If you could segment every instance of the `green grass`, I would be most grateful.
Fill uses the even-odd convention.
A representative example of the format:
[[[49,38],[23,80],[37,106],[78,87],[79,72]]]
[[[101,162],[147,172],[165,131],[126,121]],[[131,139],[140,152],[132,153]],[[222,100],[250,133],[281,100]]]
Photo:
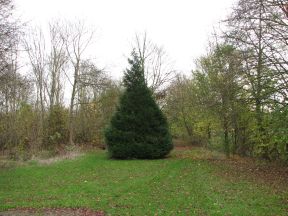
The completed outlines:
[[[11,208],[24,207],[40,208],[45,207],[86,207],[103,211],[108,215],[239,215],[287,215],[287,206],[283,199],[283,194],[278,194],[267,186],[261,186],[247,180],[232,181],[216,173],[217,167],[205,160],[193,160],[189,158],[182,158],[174,157],[163,160],[134,160],[126,161],[108,160],[104,152],[88,153],[77,159],[58,162],[49,166],[31,165],[16,168],[0,170],[0,212]]]

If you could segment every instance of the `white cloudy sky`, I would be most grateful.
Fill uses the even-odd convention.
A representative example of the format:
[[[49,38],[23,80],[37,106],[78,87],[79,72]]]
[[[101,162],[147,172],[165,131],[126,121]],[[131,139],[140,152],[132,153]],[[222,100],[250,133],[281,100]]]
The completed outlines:
[[[150,39],[158,44],[163,46],[175,63],[175,68],[180,71],[187,73],[193,68],[194,59],[205,53],[207,42],[209,35],[213,30],[213,26],[217,26],[217,23],[227,15],[232,5],[237,0],[220,0],[216,1],[198,0],[24,0],[15,0],[17,10],[21,17],[32,24],[44,26],[53,18],[76,19],[85,20],[89,25],[93,25],[96,29],[95,44],[91,53],[100,67],[104,67],[111,72],[111,75],[118,78],[122,76],[122,72],[127,65],[126,57],[128,56],[131,50],[131,46],[135,33],[140,33],[146,31]]]

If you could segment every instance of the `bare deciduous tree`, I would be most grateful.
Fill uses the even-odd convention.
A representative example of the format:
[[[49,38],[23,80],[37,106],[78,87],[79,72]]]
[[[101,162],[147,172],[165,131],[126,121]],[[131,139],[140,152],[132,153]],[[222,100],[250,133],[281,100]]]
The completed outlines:
[[[79,103],[86,103],[97,98],[103,89],[108,85],[110,80],[104,70],[98,68],[94,63],[89,60],[85,60],[81,63],[81,67],[79,77],[79,93],[82,92],[82,97],[78,97]],[[85,99],[83,97],[84,95]]]
[[[13,51],[15,47],[14,45],[17,43],[18,37],[18,33],[19,27],[16,23],[16,22],[13,16],[12,18],[12,13],[14,9],[13,1],[11,0],[0,0],[0,76],[7,68],[9,64],[8,59],[9,61],[9,52]]]
[[[89,31],[87,27],[86,27],[84,23],[79,21],[74,23],[67,23],[64,33],[62,36],[64,38],[68,57],[73,69],[73,79],[71,83],[72,85],[72,89],[70,102],[69,125],[69,142],[71,145],[74,144],[73,138],[74,134],[73,118],[74,112],[75,99],[77,91],[77,87],[78,85],[81,66],[83,59],[83,55],[91,41],[93,37],[94,33],[93,31]]]
[[[49,94],[50,102],[50,108],[51,108],[55,105],[59,105],[61,102],[61,89],[63,88],[63,84],[61,82],[61,78],[63,73],[65,69],[65,66],[67,62],[67,58],[65,42],[64,38],[62,36],[61,31],[63,31],[63,27],[60,22],[61,21],[54,21],[49,24],[50,35],[51,45],[50,56],[49,54],[48,62],[50,78],[50,90],[48,94]]]
[[[235,8],[232,14],[227,21],[229,25],[228,29],[230,29],[226,35],[229,41],[238,47],[242,51],[243,57],[246,61],[247,75],[248,79],[253,87],[255,95],[252,97],[257,98],[257,107],[261,107],[260,104],[262,99],[260,97],[272,99],[273,98],[277,98],[273,102],[285,105],[288,97],[288,72],[288,58],[287,54],[288,40],[288,35],[287,30],[288,26],[288,22],[285,11],[287,3],[281,0],[269,0],[265,1],[261,0],[241,0]],[[270,71],[269,78],[275,81],[275,88],[270,88],[263,93],[264,81],[268,74],[264,72],[269,68]]]
[[[240,50],[242,50],[242,56],[245,61],[246,67],[246,76],[249,83],[251,96],[255,106],[256,116],[259,130],[263,132],[263,112],[262,112],[265,99],[274,93],[271,91],[269,96],[265,90],[267,85],[266,81],[270,79],[267,72],[268,68],[268,60],[266,55],[268,48],[264,41],[269,35],[269,29],[264,21],[268,15],[265,9],[263,0],[241,0],[234,9],[232,15],[228,18],[227,22],[229,26],[229,30],[226,36],[230,42]]]
[[[169,58],[164,48],[159,46],[148,39],[146,33],[142,35],[136,35],[134,49],[137,53],[141,60],[145,75],[146,82],[149,87],[154,93],[159,94],[164,93],[160,91],[162,91],[165,89],[166,85],[172,81],[176,77],[176,72],[173,68],[172,62]]]
[[[43,138],[43,129],[45,109],[46,100],[47,84],[46,80],[47,76],[47,72],[46,68],[47,62],[47,57],[45,40],[43,32],[40,28],[34,28],[36,29],[31,29],[30,34],[28,34],[27,38],[23,41],[25,49],[29,58],[30,63],[34,77],[36,86],[37,93],[36,106],[40,112],[39,127],[39,131],[41,139]],[[40,142],[42,143],[42,139]]]
[[[24,76],[19,73],[18,57],[17,53],[13,54],[11,53],[10,57],[8,58],[7,59],[8,66],[3,75],[1,79],[0,80],[0,112],[5,112],[6,114],[10,112],[14,114],[23,102],[28,102],[29,96],[31,93],[31,82],[28,78]]]

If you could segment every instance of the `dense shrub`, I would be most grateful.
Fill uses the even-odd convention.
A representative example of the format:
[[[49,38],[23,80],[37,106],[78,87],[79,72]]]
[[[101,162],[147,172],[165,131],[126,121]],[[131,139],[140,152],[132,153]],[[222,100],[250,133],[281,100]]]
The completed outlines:
[[[46,138],[44,143],[45,147],[50,149],[60,144],[66,143],[67,141],[67,129],[68,113],[66,109],[59,105],[54,105],[50,110],[47,121],[47,125],[46,130],[47,130],[46,134]]]

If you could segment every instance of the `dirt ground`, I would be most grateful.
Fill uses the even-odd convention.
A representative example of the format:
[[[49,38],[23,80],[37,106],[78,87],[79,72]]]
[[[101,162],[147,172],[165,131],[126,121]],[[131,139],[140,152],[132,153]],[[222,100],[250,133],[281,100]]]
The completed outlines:
[[[236,157],[237,158],[232,158],[221,161],[222,160],[210,160],[210,162],[220,167],[224,167],[220,174],[228,178],[244,178],[255,182],[261,184],[267,185],[272,188],[277,192],[288,191],[288,166],[281,164],[258,160],[250,158],[246,158]]]
[[[0,212],[0,216],[38,216],[42,215],[47,216],[105,216],[104,212],[100,211],[94,211],[89,209],[83,208],[46,208],[42,209],[24,208],[19,208],[17,209],[12,209],[5,212]]]
[[[212,151],[207,150],[200,147],[186,147],[182,146],[175,148],[175,157],[180,158],[190,158],[194,160],[203,160],[208,161],[215,166],[217,174],[222,176],[226,178],[230,178],[231,180],[240,178],[255,182],[258,184],[262,184],[267,185],[275,190],[275,192],[279,192],[288,191],[288,168],[287,164],[282,164],[278,162],[268,162],[270,161],[246,157],[241,157],[237,155],[233,155],[228,158],[223,154],[218,152]],[[193,154],[189,154],[189,152],[194,152]]]

